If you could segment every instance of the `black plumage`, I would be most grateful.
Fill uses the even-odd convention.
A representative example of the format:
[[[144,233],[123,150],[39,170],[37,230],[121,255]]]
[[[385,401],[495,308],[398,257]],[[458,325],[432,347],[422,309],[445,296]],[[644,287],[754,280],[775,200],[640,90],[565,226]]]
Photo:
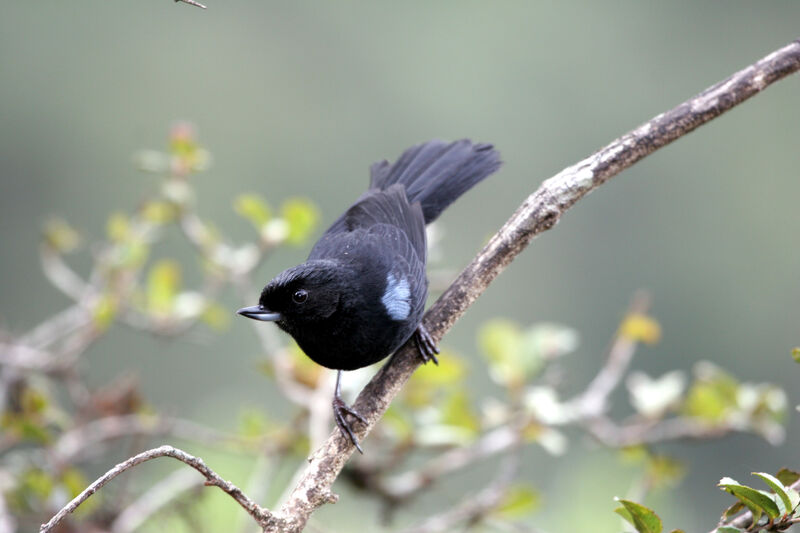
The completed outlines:
[[[258,305],[241,309],[239,313],[250,318],[272,321],[293,337],[304,352],[318,364],[339,371],[333,405],[336,422],[342,431],[361,449],[344,414],[364,419],[340,399],[341,371],[357,369],[376,362],[391,354],[415,334],[423,360],[436,360],[437,349],[421,324],[428,286],[425,270],[427,256],[425,226],[437,218],[444,209],[470,188],[497,170],[500,165],[499,153],[489,144],[475,144],[465,139],[451,143],[435,140],[408,148],[393,165],[385,161],[371,165],[370,188],[342,215],[337,219],[313,247],[306,262],[282,272],[264,287]]]

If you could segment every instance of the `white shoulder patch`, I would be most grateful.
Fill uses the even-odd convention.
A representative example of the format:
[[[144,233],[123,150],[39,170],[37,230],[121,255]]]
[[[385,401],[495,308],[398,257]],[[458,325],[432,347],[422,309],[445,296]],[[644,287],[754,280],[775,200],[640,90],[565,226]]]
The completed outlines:
[[[411,310],[410,297],[410,289],[408,281],[404,278],[398,280],[392,272],[387,277],[387,283],[386,288],[381,300],[389,316],[394,320],[400,321],[406,319],[409,315]]]

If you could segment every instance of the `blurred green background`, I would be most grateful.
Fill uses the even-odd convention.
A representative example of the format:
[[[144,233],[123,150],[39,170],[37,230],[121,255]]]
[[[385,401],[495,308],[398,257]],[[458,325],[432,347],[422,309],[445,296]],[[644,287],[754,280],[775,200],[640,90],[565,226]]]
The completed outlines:
[[[20,333],[69,303],[40,275],[37,251],[42,220],[59,213],[84,232],[100,238],[110,211],[132,207],[159,184],[157,178],[136,171],[131,155],[141,148],[162,148],[174,119],[192,120],[214,158],[212,169],[195,177],[201,213],[238,240],[253,239],[252,229],[230,207],[239,192],[258,192],[277,203],[289,196],[306,195],[320,206],[325,224],[333,220],[366,186],[369,164],[429,138],[468,138],[496,144],[506,161],[502,171],[454,205],[442,219],[444,267],[460,269],[538,183],[616,137],[797,37],[800,6],[796,1],[750,2],[321,2],[209,1],[206,11],[166,0],[142,2],[4,2],[0,19],[0,325]],[[800,79],[796,75],[633,167],[574,207],[556,228],[535,241],[485,293],[443,342],[474,360],[469,379],[481,396],[493,390],[475,350],[474,330],[489,317],[504,316],[521,322],[558,321],[581,331],[581,348],[566,361],[565,390],[578,392],[593,374],[634,290],[649,288],[665,335],[659,346],[643,348],[634,366],[655,375],[708,358],[750,381],[774,381],[785,387],[794,406],[800,368],[790,362],[790,348],[800,344],[800,175]],[[235,319],[227,332],[198,343],[158,341],[119,327],[89,350],[82,367],[96,386],[123,372],[139,374],[145,395],[157,408],[228,429],[234,424],[229,414],[250,406],[282,413],[278,395],[255,370],[259,347],[248,323]],[[578,437],[566,458],[557,462],[537,449],[527,454],[524,475],[545,493],[544,508],[532,520],[549,531],[619,531],[612,498],[627,492],[633,472]],[[798,465],[796,411],[792,412],[785,446],[775,449],[752,435],[701,444],[674,444],[662,448],[687,460],[689,473],[678,491],[655,493],[649,500],[670,527],[708,531],[718,517],[701,509],[706,503],[721,511],[730,500],[714,486],[722,474],[743,480],[752,472]],[[336,531],[351,531],[373,504],[346,498],[315,516]],[[308,250],[283,250],[260,269],[263,280],[303,259]],[[445,485],[415,508],[425,514],[459,499]],[[193,253],[177,235],[156,253],[189,261]],[[479,483],[486,471],[479,471],[450,483]],[[224,301],[233,312],[242,302],[229,293]],[[194,374],[181,372],[188,359]]]

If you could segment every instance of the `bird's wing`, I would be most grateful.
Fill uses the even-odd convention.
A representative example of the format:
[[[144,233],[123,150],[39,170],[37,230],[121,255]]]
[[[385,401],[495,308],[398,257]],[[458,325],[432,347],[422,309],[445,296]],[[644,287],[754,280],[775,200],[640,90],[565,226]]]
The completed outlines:
[[[373,256],[393,257],[388,265],[389,271],[387,278],[387,291],[384,295],[384,303],[388,308],[392,305],[385,299],[394,300],[404,286],[408,304],[414,311],[421,310],[424,306],[427,294],[427,282],[424,255],[420,257],[419,253],[405,231],[396,226],[388,224],[378,224],[370,227],[364,237],[364,244],[366,249],[371,249]]]
[[[426,256],[425,220],[419,203],[409,204],[403,185],[394,185],[384,190],[369,190],[333,224],[312,250],[310,258],[321,257],[328,254],[328,249],[336,239],[332,237],[336,234],[354,232],[360,229],[365,230],[375,238],[379,237],[387,240],[384,244],[403,256],[412,251],[424,267]],[[388,228],[395,228],[405,235],[405,239],[400,239],[397,232]]]

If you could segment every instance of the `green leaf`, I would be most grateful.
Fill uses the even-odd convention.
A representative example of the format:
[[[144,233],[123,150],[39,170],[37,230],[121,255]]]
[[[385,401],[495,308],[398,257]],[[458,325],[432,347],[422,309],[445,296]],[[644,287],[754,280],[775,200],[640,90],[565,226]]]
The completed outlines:
[[[793,358],[795,362],[800,363],[800,347],[796,347],[792,349],[792,358]]]
[[[441,422],[445,425],[459,428],[465,430],[468,435],[473,436],[477,434],[480,427],[479,421],[470,404],[468,395],[464,389],[456,388],[448,397],[442,406],[441,413]]]
[[[263,412],[255,409],[244,409],[239,416],[239,434],[246,438],[259,438],[264,436],[267,432],[271,424]]]
[[[132,232],[130,221],[127,215],[121,212],[115,212],[110,215],[106,225],[106,233],[109,240],[116,243],[120,243],[125,242],[130,239]]]
[[[615,512],[627,520],[640,533],[661,533],[663,528],[662,521],[654,511],[642,505],[629,500],[615,498],[615,500],[622,504],[623,508],[618,508]],[[620,511],[626,511],[627,513],[622,512]]]
[[[722,526],[716,529],[716,533],[742,533],[743,530],[740,529],[732,526]]]
[[[656,320],[649,316],[637,313],[631,313],[622,322],[619,329],[619,335],[635,342],[639,342],[649,344],[655,344],[661,339],[661,326]]]
[[[40,500],[46,500],[50,495],[55,485],[53,478],[49,474],[38,468],[34,468],[26,471],[22,476],[21,483],[23,490],[32,494]]]
[[[291,376],[295,381],[304,385],[311,389],[315,389],[319,386],[320,381],[324,374],[323,368],[315,363],[308,357],[305,354],[296,343],[292,342],[286,347],[291,365]]]
[[[744,503],[740,501],[737,501],[725,510],[722,516],[722,521],[726,521],[743,511],[746,507]]]
[[[621,517],[626,521],[632,525],[634,525],[633,518],[630,512],[624,507],[618,507],[613,511]]]
[[[750,487],[741,484],[729,477],[723,477],[718,484],[722,489],[730,493],[744,503],[753,514],[753,518],[754,522],[759,519],[763,510],[771,520],[780,516],[780,511],[776,503],[769,495]]]
[[[29,416],[35,416],[43,414],[50,404],[48,397],[44,391],[38,388],[27,386],[20,392],[19,403],[21,412]]]
[[[64,220],[60,218],[54,217],[46,221],[44,225],[43,231],[45,242],[56,251],[62,253],[67,253],[73,251],[80,244],[81,238],[78,232]]]
[[[89,482],[80,470],[73,467],[68,467],[61,475],[60,482],[61,486],[65,489],[69,498],[74,498],[84,490],[89,484]],[[88,516],[101,504],[101,500],[93,497],[83,503],[76,511],[76,516]]]
[[[775,476],[784,486],[789,487],[800,479],[800,473],[784,467],[779,470]]]
[[[648,450],[645,446],[639,445],[635,446],[628,446],[620,449],[618,455],[621,461],[625,464],[637,465],[643,463],[651,457]]]
[[[538,491],[526,485],[519,484],[511,486],[498,506],[493,513],[507,519],[519,519],[537,510],[540,505],[541,497]]]
[[[298,245],[303,244],[310,235],[319,220],[319,212],[315,205],[307,199],[301,198],[292,198],[283,203],[281,210],[283,219],[285,219],[288,225],[287,243],[294,245]]]
[[[414,428],[410,417],[407,413],[403,413],[396,402],[391,404],[382,417],[382,423],[393,435],[395,442],[408,442],[412,440],[414,435]]]
[[[194,127],[192,124],[181,123],[173,127],[170,136],[169,150],[171,157],[170,171],[173,176],[178,176],[183,177],[189,175],[191,172],[203,170],[208,167],[210,159],[210,154],[198,144]]]
[[[212,329],[216,331],[224,331],[229,326],[230,322],[231,313],[229,309],[222,307],[219,303],[208,301],[200,317],[201,320]]]
[[[574,330],[557,324],[543,323],[534,325],[524,330],[515,322],[503,319],[494,319],[483,324],[478,332],[478,344],[489,363],[489,374],[495,382],[511,389],[518,389],[533,377],[540,373],[546,362],[562,356],[575,349],[578,343],[578,336]]]
[[[175,298],[178,292],[181,277],[180,268],[177,262],[170,260],[161,260],[154,265],[149,272],[147,286],[147,309],[152,313],[157,315],[166,316],[172,311]]]
[[[137,269],[145,263],[149,254],[149,246],[141,237],[132,235],[129,239],[123,242],[117,242],[111,247],[110,254],[108,258],[108,267],[112,269]]]
[[[144,205],[141,209],[141,215],[144,220],[153,224],[164,224],[173,220],[174,220],[177,215],[177,211],[174,204],[161,200],[151,200],[144,204]]]
[[[768,473],[758,472],[751,473],[763,480],[775,493],[779,497],[783,504],[785,512],[790,512],[793,508],[793,504],[782,483],[776,478]]]
[[[11,415],[7,413],[3,415],[1,426],[5,429],[16,434],[23,440],[36,442],[41,444],[45,444],[52,441],[52,436],[49,430],[39,418],[24,414],[17,414]]]
[[[494,381],[502,385],[514,388],[519,387],[524,383],[524,374],[521,367],[522,335],[520,327],[512,321],[501,319],[493,319],[482,325],[478,332],[478,343],[489,364],[490,375]]]
[[[709,422],[716,423],[724,421],[728,415],[738,407],[737,400],[740,384],[731,376],[716,367],[709,364],[701,365],[697,373],[699,374],[687,393],[683,409],[687,416],[698,418]]]
[[[791,514],[795,512],[800,504],[800,493],[796,490],[791,488],[787,488],[786,491],[788,496],[790,500],[790,505],[788,508],[787,513]]]
[[[462,358],[448,350],[444,350],[438,355],[439,365],[422,365],[413,375],[402,391],[402,399],[413,407],[424,407],[430,405],[434,398],[448,388],[457,385],[463,378],[466,372],[466,368]]]
[[[67,490],[69,498],[74,498],[79,494],[90,484],[81,471],[73,467],[68,467],[61,475],[61,483]]]
[[[95,328],[99,331],[104,331],[112,324],[115,318],[117,310],[117,299],[111,294],[102,294],[95,303],[92,309],[92,318]]]
[[[800,492],[790,487],[800,479],[800,473],[786,468],[781,468],[774,477],[786,487],[786,492],[790,500],[791,504],[789,508],[789,512],[792,513],[800,507]]]
[[[480,429],[480,420],[472,408],[467,393],[463,387],[458,386],[445,388],[446,398],[432,401],[427,408],[419,409],[422,422],[414,432],[413,439],[419,444],[425,446],[463,446],[473,442]]]
[[[250,221],[258,231],[271,219],[271,211],[266,201],[259,195],[252,193],[239,195],[234,202],[234,209],[239,215]]]
[[[198,144],[196,138],[197,133],[194,125],[188,122],[178,122],[172,126],[169,137],[169,149],[172,154],[177,155],[185,155],[190,154],[198,149]]]
[[[649,458],[647,466],[647,472],[651,482],[655,488],[676,484],[682,479],[685,474],[686,470],[685,466],[679,461],[665,455],[655,455]]]

